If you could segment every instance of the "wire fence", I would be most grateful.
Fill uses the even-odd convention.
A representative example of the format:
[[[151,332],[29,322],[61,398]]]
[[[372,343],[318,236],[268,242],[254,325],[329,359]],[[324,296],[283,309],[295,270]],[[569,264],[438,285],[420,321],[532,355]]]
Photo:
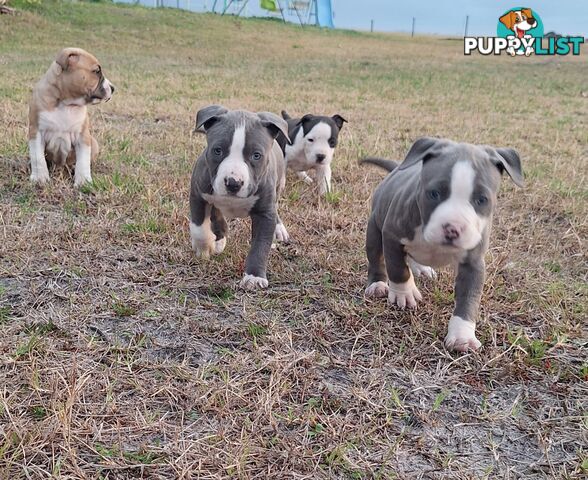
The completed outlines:
[[[193,12],[225,14],[237,15],[247,17],[263,17],[278,18],[290,22],[304,24],[312,24],[316,23],[316,19],[312,0],[281,1],[276,3],[277,8],[276,11],[271,11],[261,8],[258,0],[253,0],[249,1],[245,0],[115,0],[116,3],[123,3],[155,8],[177,8]]]

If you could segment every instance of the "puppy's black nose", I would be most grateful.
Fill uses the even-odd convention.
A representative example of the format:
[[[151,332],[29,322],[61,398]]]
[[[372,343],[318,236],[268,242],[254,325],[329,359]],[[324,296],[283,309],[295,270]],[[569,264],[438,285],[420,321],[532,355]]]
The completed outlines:
[[[459,230],[455,226],[448,223],[447,223],[443,225],[443,230],[445,238],[448,242],[452,242],[457,239],[459,238],[460,234]]]
[[[241,181],[237,180],[232,177],[227,177],[224,181],[227,192],[231,193],[232,194],[236,194],[241,188],[243,184],[243,181]]]
[[[535,19],[533,17],[529,17],[527,20],[528,24],[532,26],[536,24],[537,23]]]
[[[114,94],[115,90],[115,86],[112,84],[110,84],[111,90],[111,94]]]
[[[326,155],[322,154],[318,154],[317,153],[316,158],[317,163],[320,163],[324,161],[326,157]]]

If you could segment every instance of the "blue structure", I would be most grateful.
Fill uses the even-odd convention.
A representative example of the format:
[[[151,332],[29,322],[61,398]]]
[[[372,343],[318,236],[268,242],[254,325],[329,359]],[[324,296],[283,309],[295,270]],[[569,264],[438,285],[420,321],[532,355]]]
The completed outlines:
[[[315,7],[316,21],[318,26],[323,27],[330,28],[334,28],[331,0],[315,0]]]
[[[112,0],[117,3],[139,4],[148,7],[154,7],[177,8],[195,12],[212,12],[220,14],[228,14],[240,16],[279,16],[285,21],[296,23],[320,26],[326,28],[334,28],[332,4],[331,0],[236,0]]]

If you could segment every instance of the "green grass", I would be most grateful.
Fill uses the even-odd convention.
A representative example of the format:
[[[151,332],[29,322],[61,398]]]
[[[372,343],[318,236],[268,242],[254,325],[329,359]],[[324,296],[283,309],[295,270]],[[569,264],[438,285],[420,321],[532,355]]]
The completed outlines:
[[[126,317],[134,315],[137,313],[137,309],[133,306],[125,303],[122,301],[117,301],[113,303],[112,308],[116,315],[120,317]]]
[[[10,320],[11,310],[12,309],[8,306],[4,306],[0,307],[0,325],[2,325],[6,323]]]

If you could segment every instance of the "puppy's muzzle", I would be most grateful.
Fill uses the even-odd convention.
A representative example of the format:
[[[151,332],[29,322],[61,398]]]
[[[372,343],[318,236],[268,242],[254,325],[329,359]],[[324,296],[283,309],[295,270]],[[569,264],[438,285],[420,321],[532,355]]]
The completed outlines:
[[[88,102],[93,104],[98,103],[104,101],[108,102],[111,98],[115,90],[115,86],[106,79],[103,79],[99,84],[95,91],[89,95]]]
[[[235,178],[231,177],[226,177],[224,180],[225,187],[227,192],[234,195],[238,193],[242,187],[244,183],[242,180],[236,180]]]
[[[456,226],[449,223],[446,223],[442,225],[444,236],[447,243],[451,244],[460,237],[460,229]]]

